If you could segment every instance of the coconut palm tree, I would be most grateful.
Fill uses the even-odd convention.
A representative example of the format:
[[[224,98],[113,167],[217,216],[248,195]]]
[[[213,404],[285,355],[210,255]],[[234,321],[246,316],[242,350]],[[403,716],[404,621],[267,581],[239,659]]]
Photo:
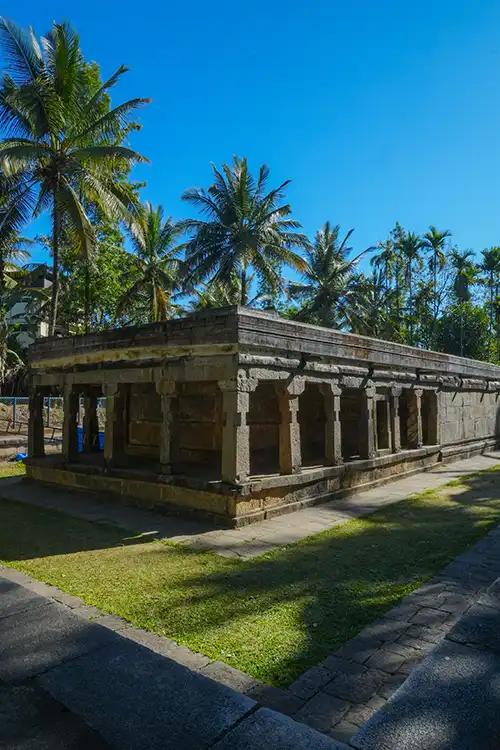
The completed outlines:
[[[0,384],[4,382],[8,350],[7,344],[9,333],[8,313],[14,301],[13,292],[23,272],[17,263],[28,260],[29,255],[28,248],[33,244],[33,240],[21,236],[19,229],[26,218],[23,211],[22,200],[15,209],[12,205],[13,201],[18,201],[20,187],[19,183],[0,175],[0,182]]]
[[[148,99],[133,99],[103,113],[103,102],[109,98],[108,92],[127,70],[122,66],[102,85],[93,85],[81,51],[78,37],[67,24],[54,24],[50,32],[39,41],[32,30],[24,30],[6,19],[0,19],[0,44],[6,64],[6,71],[0,86],[0,124],[7,135],[0,143],[0,167],[7,177],[17,181],[19,186],[17,202],[12,201],[12,210],[35,217],[47,210],[51,212],[52,230],[53,278],[49,333],[54,333],[56,323],[59,286],[59,255],[63,239],[67,238],[81,249],[83,254],[90,255],[95,243],[95,234],[85,206],[96,205],[105,216],[129,220],[134,203],[134,192],[120,177],[133,163],[147,160],[134,150],[119,144],[130,128],[129,115]]]
[[[377,247],[377,254],[370,259],[370,263],[373,267],[375,271],[380,271],[378,278],[384,285],[386,290],[391,289],[394,270],[397,260],[397,253],[394,242],[390,239],[379,243]]]
[[[213,281],[192,290],[193,298],[190,305],[191,310],[199,310],[232,306],[240,304],[241,296],[241,278],[235,273],[231,278],[228,283],[215,282]],[[268,297],[264,292],[260,291],[254,297],[249,299],[247,303],[250,307],[268,301]],[[251,289],[254,279],[252,274],[246,281]]]
[[[447,257],[446,252],[446,245],[447,239],[451,237],[451,232],[448,230],[441,231],[431,224],[428,231],[423,236],[424,247],[431,252],[431,264],[430,262],[432,276],[433,304],[433,313],[434,321],[437,320],[439,311],[438,278],[438,273],[443,270],[446,264]]]
[[[308,246],[306,237],[296,231],[301,225],[291,218],[291,206],[283,201],[288,181],[271,190],[267,189],[269,170],[267,166],[261,166],[256,180],[249,171],[247,159],[234,156],[232,165],[224,164],[220,170],[212,164],[215,181],[207,190],[199,188],[187,190],[183,195],[183,199],[199,209],[206,218],[190,219],[182,222],[182,228],[192,236],[185,246],[188,271],[187,283],[192,286],[201,281],[207,280],[229,285],[235,273],[240,279],[240,304],[247,305],[252,295],[250,280],[253,273],[263,285],[275,291],[283,289],[281,270],[284,264],[303,271],[305,265],[303,259],[294,249]]]
[[[489,319],[490,335],[492,335],[494,327],[496,314],[496,301],[498,294],[498,289],[500,274],[500,247],[492,247],[482,251],[483,260],[478,267],[484,275],[485,279],[485,285],[487,286],[489,295]]]
[[[340,238],[340,225],[333,226],[327,221],[322,229],[317,232],[313,243],[305,249],[306,265],[302,274],[302,281],[289,284],[289,295],[301,305],[297,319],[330,327],[349,327],[351,323],[351,315],[355,307],[355,299],[357,291],[355,270],[362,257],[373,248],[368,249],[351,258],[352,247],[347,246],[354,229],[349,230],[344,237]]]
[[[477,267],[473,260],[475,256],[473,250],[468,250],[461,252],[457,249],[453,249],[451,253],[451,263],[454,269],[453,292],[459,304],[460,310],[460,354],[462,357],[464,350],[464,315],[463,306],[470,301],[472,296],[470,287],[475,282],[477,271]]]
[[[414,271],[421,267],[422,263],[420,252],[424,245],[424,241],[416,233],[403,231],[398,243],[398,248],[405,263],[405,267],[404,274],[408,289],[408,320],[409,342],[412,346],[414,343],[414,304],[413,285]]]
[[[181,247],[177,242],[183,228],[169,217],[165,218],[162,206],[155,207],[150,203],[146,203],[129,228],[135,255],[135,279],[130,287],[124,293],[118,305],[116,317],[120,317],[132,309],[130,317],[153,322],[168,319],[181,309],[174,301],[175,295],[179,292],[184,273],[182,261],[179,259]]]
[[[374,268],[371,277],[360,275],[355,283],[355,293],[354,305],[351,315],[351,329],[353,333],[391,340],[394,336],[394,322],[391,314],[395,293],[394,289],[388,289],[384,270]]]

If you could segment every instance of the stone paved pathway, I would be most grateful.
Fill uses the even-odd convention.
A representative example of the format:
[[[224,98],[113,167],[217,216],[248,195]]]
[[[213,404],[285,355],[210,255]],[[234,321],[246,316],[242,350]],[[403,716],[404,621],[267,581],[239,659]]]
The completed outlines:
[[[343,745],[282,714],[264,707],[254,700],[181,664],[169,655],[156,652],[125,635],[126,622],[109,616],[91,620],[93,608],[82,606],[77,598],[59,593],[60,601],[46,595],[44,586],[12,569],[2,567],[0,574],[0,745],[4,748],[44,748],[48,750],[78,750],[114,748],[118,750],[258,750],[266,746],[287,750],[341,750]],[[33,728],[33,737],[19,738],[20,719],[26,732]],[[52,594],[57,590],[47,587]]]
[[[36,623],[36,607],[43,609],[47,602],[58,607],[59,617],[63,609],[92,626],[102,626],[96,642],[86,633],[84,640],[84,651],[100,648],[104,629],[119,635],[133,644],[142,646],[169,661],[244,695],[253,702],[290,716],[341,743],[350,741],[364,723],[386,703],[413,671],[453,628],[460,617],[500,575],[500,525],[458,557],[433,578],[319,664],[306,671],[286,690],[271,687],[228,665],[193,652],[171,640],[134,627],[121,618],[103,613],[95,607],[86,606],[82,600],[31,578],[13,569],[0,567],[0,679],[17,681],[43,670],[48,653],[54,652],[55,663],[75,657],[68,651],[66,622],[55,619],[46,635]],[[2,586],[2,577],[12,584],[22,584],[22,592],[17,591],[12,605]],[[31,618],[25,629],[21,622],[9,618],[20,611]],[[29,654],[33,639],[42,650],[40,664],[35,653]],[[2,616],[9,619],[8,631],[2,630]],[[16,644],[23,645],[26,650],[19,665],[21,651]],[[62,644],[52,644],[53,636],[63,640]],[[65,698],[55,693],[55,697],[63,703]]]
[[[351,740],[351,745],[358,750],[496,750],[500,747],[500,719],[499,706],[500,684],[500,578],[463,614],[444,639],[415,670],[382,710],[378,711]]]
[[[109,523],[152,538],[165,539],[202,549],[209,549],[221,555],[251,558],[283,545],[290,544],[358,517],[371,514],[381,507],[398,502],[415,493],[439,487],[468,473],[488,468],[500,462],[500,451],[491,451],[486,454],[448,464],[440,464],[431,471],[417,473],[378,487],[358,492],[352,495],[244,527],[239,529],[215,529],[208,523],[122,505],[117,500],[101,499],[95,494],[69,491],[56,487],[47,487],[18,477],[0,479],[0,497],[63,511],[71,515],[96,522]]]
[[[425,585],[404,599],[383,617],[368,627],[323,662],[307,671],[289,688],[291,693],[305,700],[303,706],[294,714],[296,718],[335,738],[347,742],[405,681],[412,672],[435,646],[440,643],[462,615],[500,575],[500,526],[496,528],[458,557]]]
[[[34,685],[37,691],[49,690],[50,679],[44,680],[42,673],[68,661],[108,646],[102,633],[107,631],[127,642],[129,649],[140,646],[203,679],[209,679],[222,690],[228,688],[260,708],[249,710],[248,717],[259,711],[259,722],[253,722],[241,745],[212,745],[216,747],[254,747],[248,741],[262,742],[267,732],[282,732],[286,714],[339,742],[349,742],[363,724],[385,704],[413,671],[450,631],[462,614],[500,575],[500,530],[499,526],[461,555],[430,581],[318,665],[308,670],[285,691],[270,687],[229,666],[195,653],[167,639],[133,627],[120,618],[108,615],[53,587],[37,582],[10,568],[0,568],[0,575],[11,585],[19,584],[12,601],[0,582],[0,680],[8,681],[7,687],[0,682],[0,717],[5,701],[12,706],[13,684]],[[418,476],[418,490],[424,489],[422,482],[439,480],[438,486],[464,474],[496,464],[499,454],[493,453]],[[158,515],[94,501],[94,506],[85,505],[86,498],[77,498],[75,515],[100,513],[94,520],[103,520],[102,509],[108,505],[125,514],[129,524],[142,523],[143,534],[152,532],[151,518]],[[86,732],[81,716],[87,721],[92,712],[90,703],[84,710],[77,699],[75,705],[75,731]],[[69,630],[63,611],[84,621],[84,633],[73,631],[74,621]],[[66,705],[67,684],[60,694],[56,688],[50,690],[52,698]],[[26,495],[26,483],[10,482],[15,493]],[[96,671],[100,659],[89,659],[87,668]],[[39,494],[39,504],[45,504],[49,489]],[[363,512],[374,510],[369,497]],[[72,652],[71,637],[77,642],[76,654]],[[120,673],[116,679],[129,679],[129,675]],[[360,506],[355,504],[350,510],[356,514]],[[85,669],[76,681],[86,679]],[[119,700],[132,701],[128,693]],[[92,692],[103,687],[92,683]],[[115,735],[102,734],[108,742]],[[110,677],[103,675],[97,679],[106,682]],[[74,677],[70,674],[68,685],[73,685]],[[161,520],[167,524],[172,520],[161,516]],[[89,625],[99,631],[86,632]],[[57,502],[68,501],[64,494]],[[291,722],[286,731],[297,725]],[[355,498],[366,498],[368,492]],[[14,698],[23,701],[21,693]],[[391,485],[386,491],[398,489]]]

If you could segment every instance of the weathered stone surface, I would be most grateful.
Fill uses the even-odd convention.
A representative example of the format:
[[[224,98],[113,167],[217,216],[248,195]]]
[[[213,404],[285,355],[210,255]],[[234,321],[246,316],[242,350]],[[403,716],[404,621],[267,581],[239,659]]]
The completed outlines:
[[[498,697],[500,693],[500,657],[490,652],[467,648],[447,641],[437,647],[413,673],[382,709],[376,713],[350,742],[358,750],[445,750],[497,750],[500,745],[500,714],[498,710]]]
[[[492,650],[500,654],[500,608],[485,606],[481,604],[474,605],[463,615],[446,636],[448,640],[455,641],[459,643],[469,644]]]
[[[163,750],[168,747],[184,750],[209,747],[236,722],[242,719],[255,705],[254,701],[145,648],[114,635],[113,645],[54,668],[39,677],[39,683],[56,698],[85,719],[113,747],[126,747],[135,750]]]
[[[296,713],[295,718],[300,721],[302,721],[322,732],[328,732],[340,721],[350,708],[350,702],[331,695],[324,692],[319,692],[306,702],[302,708]]]
[[[0,578],[0,600],[1,604],[0,611],[0,619],[22,612],[27,609],[30,610],[38,606],[44,605],[47,601],[43,597],[39,596],[28,589],[4,578]]]
[[[327,750],[342,750],[343,746],[331,739],[302,724],[268,709],[261,709],[245,719],[222,739],[213,746],[215,750],[252,750],[267,747],[277,750]]]
[[[109,746],[78,717],[73,714],[34,684],[26,684],[18,686],[0,684],[0,746],[6,750],[87,750],[106,750]]]
[[[320,665],[312,668],[303,673],[300,677],[289,686],[290,692],[305,700],[313,696],[322,687],[330,681],[332,677],[331,671],[325,667]]]
[[[268,313],[235,306],[141,327],[36,343],[31,350],[32,387],[28,476],[73,487],[113,492],[149,507],[157,506],[212,516],[227,525],[240,526],[318,502],[358,485],[363,487],[432,466],[442,459],[475,454],[494,444],[498,429],[500,367],[489,364],[289,321]],[[92,461],[84,468],[76,453],[76,415],[79,392],[95,400],[99,388],[105,389],[107,413],[103,471]],[[43,456],[43,427],[40,414],[43,390],[55,386],[65,390],[63,457]],[[131,477],[126,473],[131,459],[145,462],[141,476]],[[256,405],[266,388],[274,393],[273,400],[264,399],[259,420]],[[482,581],[479,570],[474,579]]]
[[[19,681],[40,673],[68,660],[102,647],[112,642],[114,636],[112,632],[79,618],[67,608],[48,601],[42,605],[36,602],[34,608],[24,610],[0,620],[0,679],[11,681]]]

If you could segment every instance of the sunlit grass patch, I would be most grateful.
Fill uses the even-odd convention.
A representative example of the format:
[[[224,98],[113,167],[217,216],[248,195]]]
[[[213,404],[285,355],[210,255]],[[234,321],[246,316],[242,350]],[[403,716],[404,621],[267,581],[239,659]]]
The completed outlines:
[[[0,502],[0,558],[11,565],[78,596],[108,612],[119,614],[134,624],[169,637],[197,651],[226,662],[262,680],[277,685],[287,685],[306,668],[317,663],[433,575],[500,520],[500,471],[480,473],[438,490],[427,491],[353,521],[249,561],[229,559],[165,542],[149,542],[113,527],[96,524],[40,508],[8,502]]]

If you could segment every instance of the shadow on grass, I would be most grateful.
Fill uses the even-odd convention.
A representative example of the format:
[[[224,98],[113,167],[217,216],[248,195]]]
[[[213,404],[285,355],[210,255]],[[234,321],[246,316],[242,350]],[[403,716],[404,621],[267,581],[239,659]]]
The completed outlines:
[[[38,508],[9,503],[0,503],[0,559],[16,562],[38,557],[31,569],[36,576],[41,569],[46,580],[86,595],[100,608],[122,615],[135,624],[166,635],[198,651],[227,662],[267,682],[284,687],[307,668],[321,661],[446,565],[500,520],[500,473],[487,473],[461,479],[458,485],[418,495],[315,536],[248,561],[222,558],[214,554],[166,543],[132,546],[149,539],[129,537],[125,532]],[[59,559],[50,556],[96,550],[96,555]]]
[[[95,523],[76,518],[59,511],[7,500],[0,500],[0,559],[10,562],[85,551],[98,550],[150,542],[149,536],[135,535],[131,532],[103,523]]]
[[[468,478],[463,486],[450,488],[452,495],[440,501],[440,492],[429,491],[360,519],[251,561],[225,566],[223,570],[183,579],[175,600],[169,603],[168,623],[186,643],[193,639],[203,644],[211,643],[214,632],[227,639],[228,653],[238,653],[235,665],[252,672],[252,655],[248,654],[248,662],[242,667],[241,660],[247,658],[232,640],[233,631],[247,639],[258,639],[264,651],[271,644],[272,658],[264,669],[267,680],[279,685],[287,684],[308,667],[320,661],[396,604],[402,598],[435,574],[500,521],[500,475],[486,474]],[[287,646],[283,648],[272,647],[280,637]],[[287,630],[295,631],[296,637],[287,642]],[[162,551],[158,549],[150,553],[161,559]],[[165,620],[165,613],[158,612],[158,619]]]

